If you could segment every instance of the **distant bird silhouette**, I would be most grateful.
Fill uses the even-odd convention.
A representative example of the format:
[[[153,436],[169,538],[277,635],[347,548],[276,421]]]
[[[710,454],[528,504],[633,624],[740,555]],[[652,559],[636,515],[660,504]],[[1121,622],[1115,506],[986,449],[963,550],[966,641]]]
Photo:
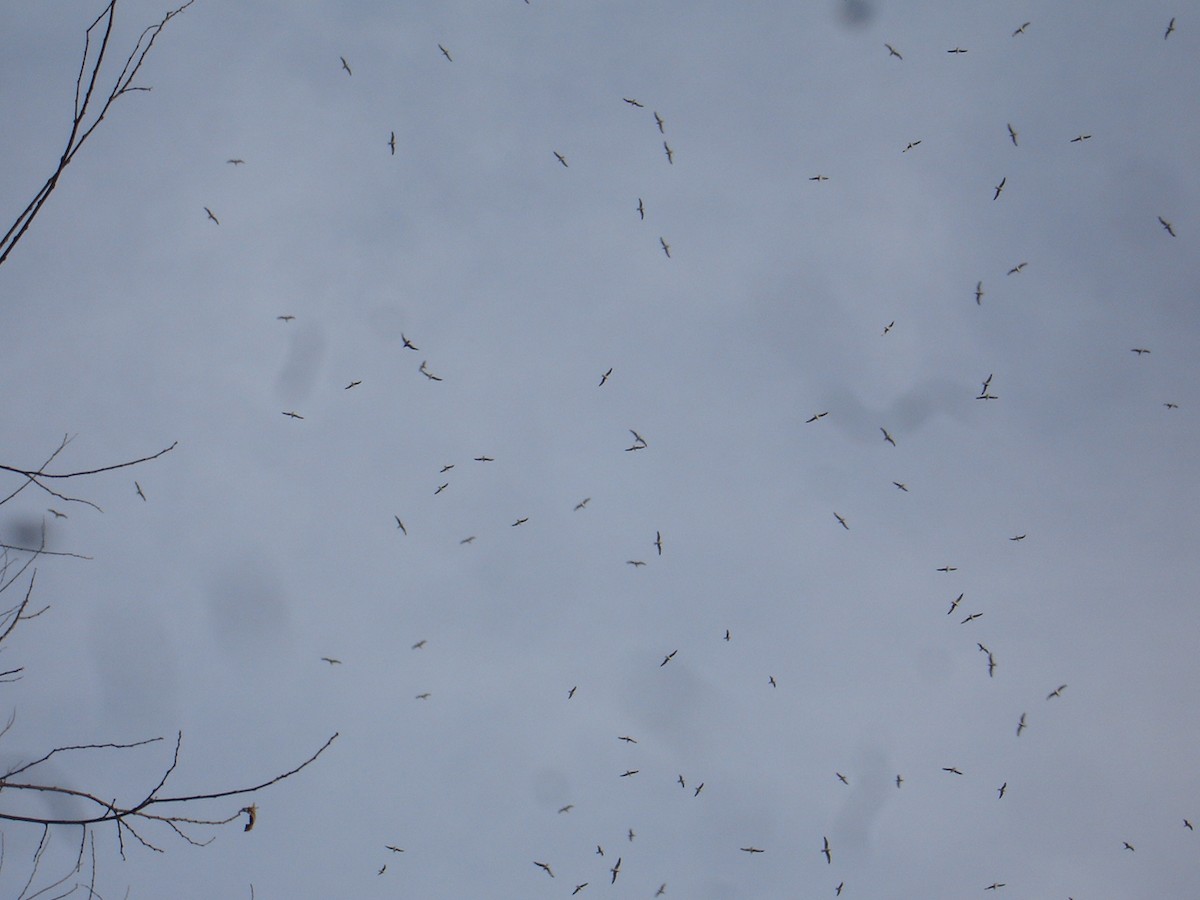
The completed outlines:
[[[1163,37],[1165,41],[1169,36],[1175,29],[1175,19],[1176,18],[1172,17],[1169,22]]]
[[[338,665],[342,664],[342,660],[338,659],[326,657],[321,657],[321,660],[326,662],[331,665]]]
[[[551,877],[555,877],[550,865],[542,862],[534,861],[534,865],[542,869]]]
[[[942,767],[942,771],[953,774],[960,775],[964,774],[956,767]]]
[[[291,418],[303,420],[305,417],[299,414],[294,411],[285,411],[280,414]]]
[[[686,789],[686,784],[682,774],[678,774],[677,780],[681,787],[682,788]]]
[[[655,111],[653,114],[660,134],[664,134],[664,121],[660,115]]]
[[[957,571],[957,567],[949,566],[938,567],[937,571],[947,573]]]
[[[516,527],[525,523],[528,521],[528,517],[524,517],[518,519],[512,523],[512,527]]]
[[[895,57],[898,59],[903,60],[902,55],[891,45],[885,42],[884,46],[889,52],[889,57]]]
[[[393,852],[400,853],[406,852],[403,849],[393,845],[385,845],[385,849]]]
[[[403,344],[403,348],[408,349],[415,350],[413,351],[419,350],[402,332],[401,336]]]
[[[391,155],[395,156],[396,144],[396,139],[395,132],[391,130],[388,144],[390,148]]]
[[[656,531],[656,538],[654,544],[660,557],[662,555],[663,545],[662,539],[660,531]]]
[[[427,366],[427,361],[422,361],[419,370],[426,378],[432,381],[442,381],[442,378],[428,371]]]
[[[343,389],[348,390],[362,384],[361,380],[354,380]]]
[[[671,258],[670,249],[670,245],[666,242],[664,238],[660,236],[660,243],[663,251],[667,258]]]
[[[911,142],[909,142],[902,152],[907,152],[922,143],[921,139]]]
[[[902,491],[907,492],[910,491],[905,483],[904,483],[893,481],[893,485]]]
[[[1013,37],[1024,34],[1031,22],[1024,22],[1021,26],[1012,32]]]
[[[1071,139],[1070,142],[1082,142],[1092,138],[1092,134],[1080,134],[1076,137]]]
[[[885,335],[889,333],[895,325],[895,321],[894,320],[885,326],[881,335]]]
[[[246,162],[242,159],[229,159],[225,162],[228,164],[231,164],[235,166],[242,165]]]
[[[1006,792],[1007,788],[1007,782],[1004,782],[998,789],[998,799],[1002,799]]]
[[[615,884],[616,879],[620,869],[621,862],[621,858],[619,857],[616,863],[610,870],[612,878],[610,883]]]
[[[415,699],[419,699],[424,700],[428,699],[431,695],[428,691],[420,694],[416,695]]]
[[[634,436],[636,446],[628,449],[639,449],[644,448],[648,445],[644,438],[639,433],[632,429],[629,429],[630,433]]]
[[[827,864],[831,864],[832,860],[830,843],[826,835],[823,842],[823,847],[820,852],[826,857]]]
[[[289,322],[295,319],[295,315],[281,315],[276,317],[277,319],[285,322]]]
[[[846,776],[839,772],[834,772],[839,781],[846,785],[850,784]]]
[[[572,896],[578,894],[584,887],[588,886],[588,882],[584,882],[575,886],[574,890],[572,892]]]
[[[838,522],[845,530],[850,530],[846,521],[841,515],[836,512],[832,513]]]
[[[445,490],[449,485],[449,483],[443,483],[435,490],[434,494],[435,496],[439,494]]]
[[[895,778],[895,783],[898,790],[900,788],[904,780],[900,774],[897,774]]]
[[[1014,147],[1018,146],[1018,132],[1015,131],[1011,123],[1007,123],[1007,128],[1010,139]]]
[[[626,563],[632,566],[637,567],[645,566],[647,564],[641,560],[627,560]]]
[[[1023,261],[1015,266],[1008,270],[1007,275],[1017,274],[1023,271],[1027,267],[1028,263],[1027,261]]]
[[[208,207],[203,207],[207,215],[208,219],[212,220],[215,224],[219,225],[220,223],[216,216],[212,212]]]
[[[702,781],[694,790],[694,797],[698,797],[699,794],[703,789],[705,785]]]
[[[639,108],[644,108],[644,104],[640,103],[638,100],[630,98],[623,98],[624,102],[632,106]]]
[[[769,676],[768,682],[773,688],[777,687],[776,681],[773,676]]]
[[[828,415],[828,411],[826,411],[815,414],[806,420],[806,424],[815,422]]]
[[[134,481],[135,489],[138,496],[146,503],[146,497],[138,482]]]
[[[1016,736],[1020,736],[1022,732],[1026,727],[1026,713],[1023,712],[1020,716],[1016,730]]]
[[[476,540],[476,536],[472,535],[465,538],[459,541],[460,545],[469,544]]]
[[[577,511],[585,508],[587,504],[591,498],[585,498],[575,505],[574,510]]]
[[[728,642],[729,641],[731,640],[731,634],[729,629],[725,629],[724,640]]]
[[[1158,216],[1158,220],[1162,226],[1172,237],[1176,237],[1176,234],[1171,223],[1167,221],[1162,217]]]
[[[880,427],[880,430],[882,433],[885,441],[895,447],[896,443],[886,428]]]
[[[984,295],[984,293],[981,280],[977,284],[974,295],[976,300],[977,305],[981,305],[981,300]]]
[[[614,369],[611,366],[602,376],[598,386],[603,386],[611,375]]]
[[[999,184],[995,186],[994,191],[995,191],[993,199],[994,200],[998,199],[1004,188],[1006,184],[1006,176],[1004,176]]]
[[[347,72],[348,76],[352,76],[352,71],[347,62],[345,57],[340,57],[341,63],[342,68]]]
[[[1194,831],[1193,824],[1186,818],[1184,818],[1183,821],[1184,826],[1190,830]]]
[[[818,182],[826,181],[830,179],[826,176],[818,174],[819,175],[809,177],[808,180]]]
[[[412,645],[411,649],[415,650],[423,648],[427,643],[427,639],[421,639]]]
[[[448,61],[453,61],[451,55],[445,47],[439,43],[438,48]]]
[[[660,668],[664,666],[670,661],[674,658],[678,651],[679,650],[674,650],[667,654],[664,658],[660,664]]]
[[[662,883],[656,892],[654,896],[656,897],[664,895],[666,891],[666,883]]]
[[[1132,852],[1136,850],[1128,841],[1123,841],[1124,848]]]
[[[628,831],[628,839],[631,843],[634,839],[635,833],[631,827]]]
[[[397,528],[403,532],[407,537],[407,530],[403,523],[398,516],[394,516],[395,520],[397,524]]]
[[[47,511],[51,513],[56,519],[61,518],[68,518],[67,514],[62,513],[57,510],[52,508],[48,508]]]
[[[631,736],[618,736],[618,740],[628,743],[635,744],[639,742]]]
[[[567,161],[563,155],[557,151],[552,151],[557,160],[561,163],[563,167],[568,167]]]
[[[1171,402],[1164,402],[1162,405],[1168,409],[1178,409],[1179,407],[1177,403]]]
[[[1139,355],[1149,354],[1151,351],[1145,348],[1132,348],[1131,351]]]
[[[573,804],[568,804],[558,809],[558,813],[561,814],[567,813],[573,808]]]
[[[669,163],[673,165],[673,152],[666,141],[663,142],[664,151]]]
[[[957,598],[953,600],[950,608],[947,613],[948,616],[954,612],[965,595],[964,593],[960,593]]]
[[[972,613],[962,620],[959,624],[966,624],[979,618],[984,614],[981,613]]]
[[[454,464],[444,464],[439,471],[439,474],[444,473],[455,467]]]
[[[761,849],[757,848],[753,846],[739,848],[744,852],[752,854],[761,853],[766,852]]]
[[[1063,684],[1048,694],[1046,698],[1047,700],[1058,697],[1061,697],[1062,691],[1069,685]]]
[[[577,686],[573,686],[568,692],[568,699],[572,699],[577,689]]]
[[[994,883],[986,887],[985,890],[996,890],[1007,885],[1004,883],[994,882]]]
[[[967,50],[957,46],[954,48],[945,52],[952,54],[962,54],[968,52]]]
[[[1020,541],[1024,540],[1027,536],[1027,534],[1023,533],[1022,534],[1013,536],[1008,539],[1011,541]]]
[[[473,461],[488,462],[495,461],[494,458],[485,455],[481,455],[481,456],[473,458]]]

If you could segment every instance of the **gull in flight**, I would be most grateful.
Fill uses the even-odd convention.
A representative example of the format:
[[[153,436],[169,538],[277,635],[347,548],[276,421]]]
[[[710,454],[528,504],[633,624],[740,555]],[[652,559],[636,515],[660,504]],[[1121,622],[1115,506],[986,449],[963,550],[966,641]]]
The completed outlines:
[[[537,866],[542,869],[551,877],[555,877],[551,869],[550,865],[542,862],[534,861],[535,866]]]
[[[891,45],[885,42],[884,46],[889,52],[889,57],[895,57],[898,59],[903,60],[902,55]]]
[[[893,481],[893,485],[902,491],[907,492],[910,491],[905,483],[904,483]]]
[[[299,414],[294,411],[286,411],[281,413],[290,418],[303,420],[305,417]]]
[[[289,322],[295,319],[295,315],[281,315],[276,317],[277,319],[285,322]]]
[[[663,142],[664,151],[669,163],[673,165],[673,152],[666,141]]]
[[[1058,697],[1061,697],[1062,691],[1069,685],[1063,684],[1048,694],[1046,698],[1047,700]]]
[[[1012,268],[1005,274],[1009,275],[1021,273],[1028,265],[1028,261],[1023,261]]]
[[[835,512],[833,514],[838,522],[845,530],[850,530],[846,521],[841,515]]]
[[[442,381],[442,378],[428,371],[427,366],[427,361],[423,361],[419,367],[419,371],[428,379],[432,381]]]
[[[342,68],[347,72],[348,76],[352,76],[352,72],[345,58],[346,57],[340,57],[341,63]]]
[[[895,447],[896,443],[893,438],[888,431],[884,428],[880,426],[880,430],[882,433],[885,441]]]
[[[426,645],[427,641],[426,639],[421,639],[413,645],[411,649],[415,649],[414,650],[423,648]]]
[[[1024,22],[1020,27],[1013,31],[1012,36],[1015,37],[1019,35],[1024,34],[1031,22]]]
[[[208,219],[212,220],[215,224],[219,225],[220,224],[218,219],[208,207],[203,207],[207,215]]]
[[[553,151],[554,155],[563,167],[568,167],[568,163],[563,155],[557,151]]]
[[[677,649],[672,651],[664,657],[664,660],[660,663],[660,667],[664,666],[670,661],[674,658],[678,651]]]
[[[1016,735],[1019,737],[1024,729],[1026,728],[1026,713],[1023,712],[1020,716],[1017,727],[1016,731]]]
[[[985,293],[982,287],[982,281],[978,281],[977,284],[974,295],[976,300],[977,305],[981,305],[981,300]]]
[[[448,61],[453,61],[451,55],[445,47],[439,43],[438,48]]]
[[[235,166],[244,164],[246,162],[242,159],[228,159],[226,162]]]
[[[395,156],[396,142],[395,132],[391,130],[390,137],[388,144],[391,151],[391,155]]]
[[[1004,176],[999,184],[995,186],[994,191],[995,189],[993,200],[998,199],[1004,188],[1006,184],[1006,176]]]
[[[1169,36],[1175,29],[1175,19],[1176,18],[1172,17],[1169,22],[1164,34],[1164,40],[1166,40]]]
[[[1007,127],[1009,136],[1012,143],[1014,147],[1018,146],[1018,132],[1014,130],[1013,126],[1008,122]]]
[[[1092,138],[1092,134],[1080,134],[1076,137],[1071,139],[1070,142],[1082,142]]]
[[[623,98],[624,102],[632,106],[639,108],[644,108],[644,104],[635,99],[627,98]]]
[[[824,839],[824,844],[822,850],[820,851],[826,858],[828,864],[832,863],[831,848],[827,836]]]
[[[1168,232],[1170,236],[1175,237],[1176,234],[1171,223],[1167,221],[1162,217],[1158,216],[1158,220],[1164,229]]]
[[[603,373],[600,381],[598,386],[603,386],[611,375],[614,369],[611,366],[605,373]]]
[[[574,510],[577,511],[585,508],[587,504],[591,498],[589,497],[584,499],[575,505]]]
[[[653,114],[660,134],[664,134],[664,121],[660,115],[655,111]]]
[[[666,242],[664,238],[660,236],[660,243],[664,253],[669,259],[671,255],[670,252],[670,245]]]
[[[824,411],[819,413],[815,414],[805,421],[809,423],[815,422],[824,417],[828,415],[828,411]]]
[[[420,350],[401,332],[401,336],[403,344],[403,348],[408,349],[415,350],[413,351]]]
[[[394,515],[395,520],[397,524],[397,528],[403,532],[407,537],[407,530],[403,523],[399,517]]]

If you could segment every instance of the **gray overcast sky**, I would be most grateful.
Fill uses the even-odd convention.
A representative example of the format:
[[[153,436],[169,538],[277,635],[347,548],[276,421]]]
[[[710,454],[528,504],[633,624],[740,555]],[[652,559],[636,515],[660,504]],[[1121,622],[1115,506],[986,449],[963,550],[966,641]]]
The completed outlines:
[[[658,2],[198,2],[164,29],[133,94],[116,103],[0,274],[3,463],[34,466],[69,432],[61,469],[93,467],[180,445],[158,461],[73,486],[105,512],[24,491],[0,516],[6,540],[46,522],[51,547],[95,558],[42,561],[35,593],[53,609],[10,637],[4,662],[28,667],[5,695],[17,714],[0,762],[25,761],[56,745],[185,734],[175,790],[195,793],[255,782],[296,765],[336,730],[342,736],[314,767],[260,795],[256,830],[226,828],[203,850],[157,833],[161,856],[97,832],[104,897],[335,897],[565,897],[586,881],[580,896],[734,898],[842,897],[960,897],[1107,898],[1200,896],[1197,839],[1182,819],[1200,819],[1197,412],[1200,21],[1182,4]],[[0,206],[7,226],[50,172],[66,138],[84,30],[102,4],[73,1],[0,7]],[[54,760],[44,777],[130,800],[152,787],[170,751],[160,745],[126,755]],[[16,896],[38,834],[7,826],[0,893]],[[166,10],[155,0],[121,2],[113,61]],[[52,844],[62,874],[79,835],[63,831]]]

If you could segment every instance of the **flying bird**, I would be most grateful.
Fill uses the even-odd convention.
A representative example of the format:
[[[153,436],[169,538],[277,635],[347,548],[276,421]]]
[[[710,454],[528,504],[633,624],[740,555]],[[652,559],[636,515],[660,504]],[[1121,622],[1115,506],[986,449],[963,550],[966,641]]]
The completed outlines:
[[[672,651],[664,657],[664,660],[660,663],[660,667],[665,666],[670,660],[674,658],[678,651],[677,649]]]
[[[644,108],[644,104],[640,103],[638,100],[629,98],[623,98],[624,102],[632,106],[639,108]]]
[[[398,516],[394,516],[395,520],[397,524],[397,528],[403,532],[407,537],[407,530],[405,526],[401,520]]]
[[[563,167],[568,167],[567,161],[563,155],[557,151],[552,151],[557,160],[561,163]]]
[[[578,894],[584,887],[588,886],[588,882],[584,882],[575,886],[574,890],[572,892],[572,896]]]
[[[776,680],[774,678],[772,674],[768,680],[771,687],[776,688],[777,686]]]
[[[848,525],[846,521],[841,515],[835,512],[833,514],[838,522],[845,530],[849,530]]]
[[[921,139],[911,142],[909,142],[902,152],[907,152],[922,143]]]
[[[528,517],[518,518],[514,523],[513,522],[511,527],[516,527],[525,523],[528,521]]]
[[[639,742],[631,736],[618,736],[618,740],[625,742],[635,744]]]
[[[739,848],[744,852],[752,854],[765,852],[761,849],[752,846]]]
[[[699,793],[703,790],[704,784],[702,781],[694,790],[694,797],[698,797]]]
[[[134,481],[135,489],[138,496],[146,503],[146,497],[138,482]]]
[[[404,852],[403,849],[393,845],[385,845],[385,849],[393,852],[400,853]]]
[[[895,783],[898,790],[900,788],[904,780],[900,774],[897,774],[895,778]]]
[[[665,894],[666,883],[662,883],[656,892],[654,896],[657,897]]]
[[[377,876],[381,876],[386,870],[387,866],[385,863],[377,872]]]
[[[474,458],[474,461],[485,462],[495,461],[494,458],[485,455],[481,455],[481,456]]]
[[[572,699],[577,689],[577,686],[573,686],[568,692],[568,699]]]
[[[326,662],[331,665],[338,665],[342,664],[342,660],[328,657],[321,657],[321,660]]]
[[[1004,883],[994,882],[994,883],[986,887],[985,890],[996,890],[1007,885]]]
[[[411,649],[415,650],[423,648],[427,643],[427,639],[421,639],[412,645]]]
[[[942,767],[942,771],[953,774],[960,775],[964,774],[956,767]]]
[[[1194,831],[1193,824],[1186,818],[1184,818],[1183,821],[1184,826],[1190,830]]]
[[[637,211],[639,214],[640,219],[644,221],[644,204],[643,199],[639,197],[638,200]]]
[[[1076,137],[1071,139],[1070,142],[1082,142],[1088,140],[1093,136],[1090,134],[1080,134]]]
[[[614,369],[611,366],[602,376],[598,386],[603,386],[611,375]]]
[[[1140,356],[1145,354],[1149,354],[1151,351],[1145,348],[1132,348],[1130,352],[1134,352]]]
[[[285,322],[289,322],[295,319],[295,315],[281,315],[276,317],[277,319]]]
[[[906,484],[901,482],[893,481],[893,485],[901,491],[908,492],[909,490]]]
[[[621,862],[621,858],[619,857],[616,863],[610,870],[612,878],[610,883],[615,884],[616,879],[620,869]]]
[[[1027,267],[1028,263],[1027,261],[1023,261],[1012,268],[1006,273],[1008,275],[1017,274],[1023,271]]]
[[[815,422],[824,417],[828,415],[828,411],[826,411],[815,414],[805,421],[809,423]]]
[[[203,207],[207,215],[208,219],[212,220],[215,224],[219,225],[220,223],[216,216],[212,212],[208,207]]]
[[[669,163],[673,165],[673,152],[666,141],[663,142],[664,151]]]
[[[451,55],[445,47],[439,43],[438,48],[448,61],[453,61]]]
[[[551,869],[550,865],[542,862],[534,861],[534,865],[542,869],[551,877],[555,877]]]
[[[403,344],[403,348],[410,349],[415,351],[419,349],[401,332],[401,336]]]
[[[1014,147],[1018,146],[1018,132],[1012,127],[1011,123],[1007,123],[1007,127],[1009,136],[1012,143]]]
[[[828,176],[820,175],[821,174],[807,178],[811,181],[820,182],[829,180]]]
[[[1053,698],[1060,697],[1062,692],[1068,685],[1062,684],[1054,690],[1047,695],[1046,699],[1048,700]]]
[[[476,539],[476,535],[472,535],[460,540],[460,545],[470,544]]]
[[[419,371],[428,379],[432,381],[442,381],[442,378],[428,371],[427,366],[427,361],[423,361],[419,367]]]
[[[1016,730],[1016,735],[1019,737],[1024,729],[1026,728],[1026,713],[1023,712],[1020,716]]]
[[[1014,37],[1019,35],[1024,34],[1027,28],[1032,22],[1024,22],[1020,27],[1013,31],[1012,36]]]
[[[435,490],[434,494],[435,496],[439,494],[445,490],[449,485],[449,483],[443,483]]]
[[[731,638],[731,634],[729,629],[725,629],[724,639],[727,643]]]
[[[352,72],[345,58],[346,57],[340,57],[341,63],[342,68],[347,72],[348,76],[352,76]]]
[[[993,655],[989,652],[987,656],[987,665],[989,677],[994,677],[994,672],[996,667],[996,663]]]
[[[981,300],[984,295],[984,293],[981,280],[977,284],[974,295],[976,300],[977,305],[981,305]]]
[[[890,323],[885,326],[881,335],[885,335],[891,331],[895,324],[895,322],[893,319]]]
[[[656,538],[654,544],[657,549],[658,555],[661,556],[662,554],[663,543],[660,531],[656,531]]]
[[[1004,188],[1006,184],[1006,176],[1004,176],[999,184],[995,186],[994,191],[995,189],[993,200],[998,199]]]
[[[48,508],[47,511],[51,513],[55,518],[68,518],[67,514],[62,513],[57,510],[52,508]]]
[[[948,616],[954,612],[965,595],[964,593],[960,593],[957,598],[953,600],[950,608],[947,613]]]
[[[880,427],[880,430],[882,433],[885,441],[895,447],[896,443],[886,428]]]
[[[246,162],[242,159],[229,159],[225,162],[228,164],[231,164],[235,166],[242,165]]]
[[[647,564],[641,560],[627,560],[626,563],[635,567],[645,566]]]
[[[439,473],[444,473],[455,467],[454,464],[445,464],[439,471]]]
[[[968,52],[967,50],[956,46],[955,48],[947,51],[947,53],[954,54],[960,54]]]
[[[573,804],[568,804],[558,809],[558,813],[561,814],[567,813],[573,808]]]
[[[1006,792],[1007,788],[1007,782],[1004,782],[998,789],[998,799],[1002,799]]]
[[[664,121],[660,115],[655,111],[653,114],[660,134],[664,134]]]
[[[1124,848],[1130,851],[1135,851],[1135,849],[1128,841],[1123,841]]]
[[[670,245],[666,242],[664,238],[660,236],[660,243],[662,248],[665,255],[669,258],[671,257],[670,250]]]
[[[938,567],[937,571],[947,573],[957,571],[957,567],[949,566]]]
[[[846,785],[849,783],[847,778],[843,774],[839,772],[834,772],[839,781]]]
[[[966,624],[981,617],[982,617],[983,613],[972,613],[962,620],[959,624]]]
[[[1021,541],[1026,538],[1027,534],[1023,533],[1022,534],[1013,536],[1008,539],[1011,541]]]
[[[1168,409],[1178,409],[1179,407],[1177,403],[1171,402],[1164,402],[1162,405]]]
[[[686,784],[682,774],[678,774],[677,780],[681,787],[682,788],[686,789]]]
[[[820,852],[826,857],[827,865],[832,863],[831,848],[827,836],[824,839],[823,847]]]
[[[630,433],[634,436],[636,443],[643,447],[647,446],[647,443],[643,437],[639,433],[632,429],[629,429]]]
[[[889,57],[895,57],[898,59],[903,60],[902,55],[891,45],[885,42],[884,46],[889,52]]]
[[[361,384],[361,380],[354,380],[343,389],[348,390],[357,386]]]
[[[390,138],[388,142],[389,148],[390,146],[391,155],[395,156],[396,145],[396,141],[395,132],[391,130],[390,134]]]
[[[415,696],[415,699],[419,699],[424,700],[428,699],[431,695],[429,692],[424,692]]]
[[[1158,220],[1162,226],[1172,237],[1176,237],[1176,234],[1171,223],[1167,221],[1162,217],[1158,216]]]
[[[628,839],[631,843],[636,835],[632,828],[628,828]]]
[[[1164,34],[1164,40],[1166,40],[1169,36],[1175,29],[1175,19],[1176,18],[1172,17],[1169,22]]]
[[[835,889],[835,896],[840,896],[844,886],[844,881],[838,884]]]
[[[291,418],[303,420],[305,417],[299,414],[294,411],[285,411],[280,414]]]
[[[577,511],[585,508],[587,504],[591,498],[585,498],[575,505],[574,510]]]

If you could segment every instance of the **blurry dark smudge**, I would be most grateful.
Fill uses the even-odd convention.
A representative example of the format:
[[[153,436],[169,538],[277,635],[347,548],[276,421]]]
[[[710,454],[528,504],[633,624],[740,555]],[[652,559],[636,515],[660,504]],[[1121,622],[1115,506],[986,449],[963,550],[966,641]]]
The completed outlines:
[[[275,644],[288,629],[289,619],[287,607],[277,578],[265,570],[262,563],[251,559],[228,563],[223,571],[218,573],[208,588],[207,604],[213,636],[222,648],[236,655],[260,651],[264,644]]]
[[[848,27],[862,27],[868,24],[874,16],[875,11],[872,5],[864,0],[839,0],[838,5],[840,18]]]
[[[291,346],[277,380],[277,389],[280,399],[287,402],[302,401],[309,396],[317,379],[325,353],[326,343],[324,331],[314,325],[293,329]]]

